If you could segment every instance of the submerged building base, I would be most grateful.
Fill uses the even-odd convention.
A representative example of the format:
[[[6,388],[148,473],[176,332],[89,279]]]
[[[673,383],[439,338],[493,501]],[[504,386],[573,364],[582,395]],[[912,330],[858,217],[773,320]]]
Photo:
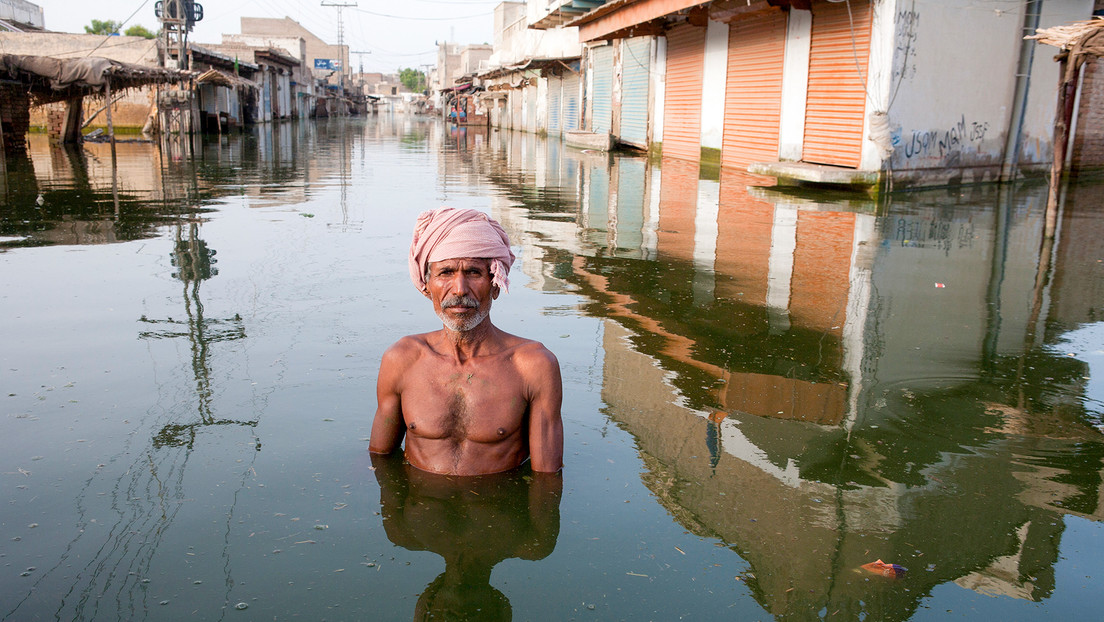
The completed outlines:
[[[613,143],[612,136],[608,133],[599,133],[580,131],[565,131],[563,135],[563,139],[566,144],[570,146],[586,149],[593,149],[605,151],[610,151]]]
[[[826,185],[872,193],[876,193],[881,177],[879,171],[864,171],[840,167],[799,162],[758,162],[748,165],[748,173],[774,177],[778,180],[779,185]]]

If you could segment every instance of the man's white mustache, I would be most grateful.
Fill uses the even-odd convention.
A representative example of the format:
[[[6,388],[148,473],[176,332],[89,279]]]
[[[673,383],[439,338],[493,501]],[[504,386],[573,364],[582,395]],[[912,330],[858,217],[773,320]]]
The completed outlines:
[[[478,307],[479,305],[478,300],[469,296],[455,296],[444,299],[441,304],[441,308],[445,309],[457,306],[472,307]]]

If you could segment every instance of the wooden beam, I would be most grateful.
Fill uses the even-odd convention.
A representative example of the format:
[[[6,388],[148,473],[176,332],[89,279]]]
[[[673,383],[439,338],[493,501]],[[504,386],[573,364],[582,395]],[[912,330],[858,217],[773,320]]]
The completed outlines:
[[[721,0],[709,6],[709,18],[715,21],[728,23],[751,15],[768,11],[781,10],[780,0]]]

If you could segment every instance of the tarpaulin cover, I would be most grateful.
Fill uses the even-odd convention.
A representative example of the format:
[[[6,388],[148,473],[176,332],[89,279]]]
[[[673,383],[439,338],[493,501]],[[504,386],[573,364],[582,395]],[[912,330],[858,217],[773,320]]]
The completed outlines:
[[[178,72],[161,68],[125,63],[101,57],[71,58],[59,58],[39,56],[3,54],[0,58],[0,69],[17,79],[30,75],[45,79],[54,90],[63,90],[71,87],[82,88],[95,88],[103,86],[110,75],[113,85],[118,83],[120,87],[177,80],[181,77]]]

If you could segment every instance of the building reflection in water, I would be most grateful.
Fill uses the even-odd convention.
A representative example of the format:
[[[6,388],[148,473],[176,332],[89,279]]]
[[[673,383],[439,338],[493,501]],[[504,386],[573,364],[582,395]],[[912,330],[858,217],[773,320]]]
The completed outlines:
[[[1064,332],[1099,320],[1104,309],[1081,284],[1062,288],[1063,275],[1084,274],[1104,249],[1099,218],[1077,224],[1076,244],[1060,235],[1053,253],[1043,240],[1045,188],[988,186],[916,193],[885,202],[763,187],[763,180],[726,171],[709,179],[695,165],[547,146],[534,137],[502,133],[463,163],[503,189],[492,211],[526,252],[520,263],[537,289],[578,290],[588,301],[584,312],[604,319],[602,396],[610,418],[636,437],[642,459],[644,481],[674,518],[695,534],[719,539],[751,564],[747,585],[766,610],[782,619],[820,611],[845,618],[906,619],[937,585],[952,583],[985,594],[1042,601],[1053,591],[1064,515],[1103,520],[1101,415],[1085,405],[1086,365],[1052,348]],[[890,591],[860,567],[878,558],[911,568]],[[1063,223],[1068,224],[1090,199],[1073,195],[1067,199]]]
[[[412,551],[430,551],[444,558],[446,569],[425,588],[418,598],[414,620],[512,620],[512,609],[506,596],[491,584],[491,571],[501,561],[513,558],[540,560],[550,555],[555,548],[560,526],[559,510],[563,483],[560,474],[534,473],[526,467],[506,473],[475,477],[456,478],[421,471],[404,462],[400,454],[387,456],[373,455],[372,463],[380,490],[381,511],[387,536],[396,545]]]

